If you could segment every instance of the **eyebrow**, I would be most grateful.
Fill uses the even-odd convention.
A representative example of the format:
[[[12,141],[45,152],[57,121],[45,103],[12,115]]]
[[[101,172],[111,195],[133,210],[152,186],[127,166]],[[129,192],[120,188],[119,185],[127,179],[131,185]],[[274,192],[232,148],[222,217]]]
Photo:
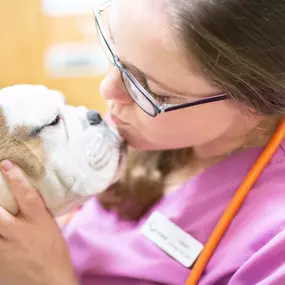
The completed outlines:
[[[151,76],[152,75],[147,74],[141,70],[137,67],[130,63],[124,60],[121,60],[122,64],[128,69],[132,69],[139,73],[144,77],[146,81],[151,81],[153,82],[160,87],[171,93],[175,93],[177,95],[186,96],[190,96],[190,95],[194,96],[194,94],[189,92],[182,92],[178,90],[173,89],[173,87],[169,87],[160,82]],[[115,45],[115,40],[112,33],[110,25],[110,21],[108,21],[108,30],[110,39]],[[195,96],[197,96],[196,94]]]

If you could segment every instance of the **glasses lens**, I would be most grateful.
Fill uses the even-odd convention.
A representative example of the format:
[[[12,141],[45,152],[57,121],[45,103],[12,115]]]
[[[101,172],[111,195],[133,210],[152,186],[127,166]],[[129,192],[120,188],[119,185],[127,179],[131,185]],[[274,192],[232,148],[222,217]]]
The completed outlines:
[[[105,38],[103,37],[105,36],[106,38],[106,34],[103,27],[107,27],[108,23],[108,10],[110,9],[106,9],[104,12],[100,13],[100,17],[99,14],[96,14],[96,27],[99,40],[102,48],[109,61],[113,64],[114,64],[114,59],[112,53],[109,48]],[[104,33],[104,36],[103,35]]]
[[[150,101],[146,98],[132,81],[127,75],[125,72],[122,72],[122,79],[125,86],[127,90],[133,99],[140,108],[150,115],[154,117],[157,113],[157,111]]]

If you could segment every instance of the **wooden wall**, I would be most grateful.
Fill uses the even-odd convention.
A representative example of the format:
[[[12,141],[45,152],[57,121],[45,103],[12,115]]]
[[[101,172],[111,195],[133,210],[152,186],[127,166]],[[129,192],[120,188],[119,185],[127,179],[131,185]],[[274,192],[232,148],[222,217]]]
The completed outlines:
[[[0,1],[0,30],[1,34],[0,55],[0,88],[4,87],[8,85],[23,83],[36,84],[44,84],[51,88],[57,89],[61,91],[65,94],[68,103],[75,105],[85,105],[89,108],[95,108],[104,113],[106,107],[105,103],[99,94],[99,85],[105,73],[103,72],[96,74],[85,74],[73,76],[68,75],[64,76],[55,76],[47,70],[45,57],[48,48],[59,43],[70,44],[78,43],[81,44],[94,44],[94,48],[98,48],[98,44],[95,29],[93,22],[92,14],[88,15],[84,15],[60,17],[51,17],[43,13],[42,4],[41,0],[31,0],[27,1],[19,0],[10,0],[8,1]]]

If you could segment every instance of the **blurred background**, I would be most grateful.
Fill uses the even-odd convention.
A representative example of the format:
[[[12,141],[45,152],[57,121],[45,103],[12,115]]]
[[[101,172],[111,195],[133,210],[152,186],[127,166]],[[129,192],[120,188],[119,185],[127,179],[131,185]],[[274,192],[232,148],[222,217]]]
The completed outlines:
[[[66,97],[69,104],[78,105],[85,105],[89,108],[94,108],[104,113],[106,109],[105,103],[99,92],[99,85],[107,70],[108,62],[100,48],[97,37],[92,8],[98,0],[30,0],[26,1],[20,0],[0,0],[0,30],[1,34],[0,57],[1,66],[0,71],[0,88],[10,85],[19,84],[43,84],[50,88],[62,91]]]

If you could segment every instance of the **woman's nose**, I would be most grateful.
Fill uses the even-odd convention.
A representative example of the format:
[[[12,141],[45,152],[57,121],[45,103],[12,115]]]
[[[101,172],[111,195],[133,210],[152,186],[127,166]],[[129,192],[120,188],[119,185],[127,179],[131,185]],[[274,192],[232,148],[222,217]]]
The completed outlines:
[[[130,95],[126,89],[122,81],[121,75],[119,70],[117,67],[113,67],[109,72],[108,74],[102,82],[100,86],[100,93],[104,96],[106,100],[111,100],[119,102],[125,104],[132,103],[133,101]]]

